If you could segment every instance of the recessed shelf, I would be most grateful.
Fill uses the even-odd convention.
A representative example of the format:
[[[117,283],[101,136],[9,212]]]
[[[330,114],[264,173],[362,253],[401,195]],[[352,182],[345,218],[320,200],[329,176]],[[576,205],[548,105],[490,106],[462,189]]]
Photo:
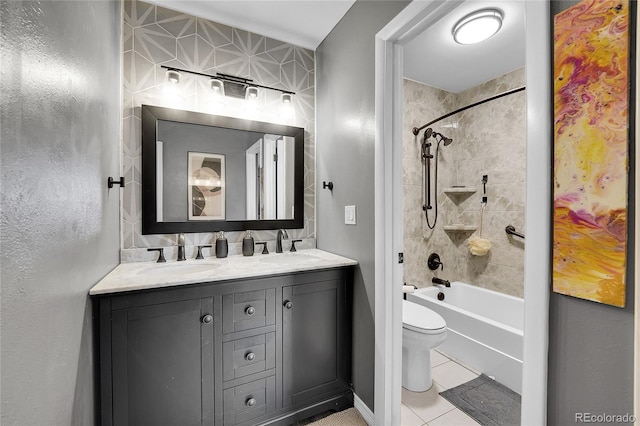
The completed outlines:
[[[477,188],[473,187],[446,187],[448,188],[444,188],[444,192],[451,195],[473,194],[477,192]]]
[[[457,224],[453,224],[451,225],[445,225],[443,226],[443,230],[450,232],[472,232],[476,230],[477,230],[477,226],[473,225]]]

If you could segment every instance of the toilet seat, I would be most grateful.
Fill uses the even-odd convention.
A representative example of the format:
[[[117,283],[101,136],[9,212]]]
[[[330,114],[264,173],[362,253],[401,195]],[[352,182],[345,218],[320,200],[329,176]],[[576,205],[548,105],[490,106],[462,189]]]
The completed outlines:
[[[439,314],[421,305],[405,300],[403,300],[403,327],[410,330],[424,334],[439,334],[446,330],[446,322]]]

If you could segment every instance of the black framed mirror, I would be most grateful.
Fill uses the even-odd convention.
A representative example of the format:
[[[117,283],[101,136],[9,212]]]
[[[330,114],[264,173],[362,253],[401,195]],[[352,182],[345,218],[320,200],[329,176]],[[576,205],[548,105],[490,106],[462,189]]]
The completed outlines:
[[[304,128],[146,105],[142,106],[142,234],[196,233],[201,232],[303,228]]]

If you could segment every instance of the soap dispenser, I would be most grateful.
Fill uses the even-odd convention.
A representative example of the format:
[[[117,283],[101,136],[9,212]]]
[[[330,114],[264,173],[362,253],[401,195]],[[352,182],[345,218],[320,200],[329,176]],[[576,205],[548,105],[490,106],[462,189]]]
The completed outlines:
[[[220,231],[217,238],[215,243],[215,247],[216,257],[219,258],[226,258],[228,254],[228,242],[224,235],[224,231]]]
[[[251,236],[250,231],[247,231],[245,237],[244,236],[242,247],[242,251],[244,256],[252,256],[254,253],[254,238]]]

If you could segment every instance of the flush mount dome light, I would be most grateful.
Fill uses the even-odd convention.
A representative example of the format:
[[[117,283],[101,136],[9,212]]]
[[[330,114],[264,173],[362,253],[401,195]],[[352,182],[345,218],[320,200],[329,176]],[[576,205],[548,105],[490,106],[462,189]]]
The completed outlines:
[[[482,9],[465,16],[456,23],[452,31],[454,39],[457,43],[465,45],[478,43],[491,37],[499,31],[502,25],[503,13],[500,9]]]

